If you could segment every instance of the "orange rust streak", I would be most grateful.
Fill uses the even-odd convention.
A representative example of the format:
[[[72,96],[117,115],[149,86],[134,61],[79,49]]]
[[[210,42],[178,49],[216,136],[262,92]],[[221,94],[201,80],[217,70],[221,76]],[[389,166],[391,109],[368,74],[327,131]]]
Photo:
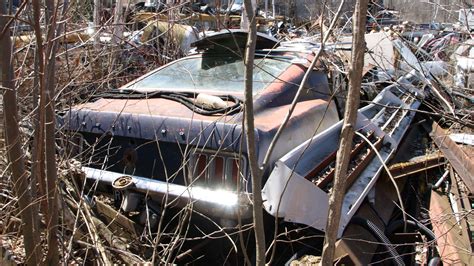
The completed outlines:
[[[429,211],[434,233],[436,237],[438,251],[444,264],[451,265],[455,264],[462,265],[472,265],[474,262],[474,258],[469,254],[470,248],[470,244],[467,235],[467,228],[460,229],[458,224],[457,224],[448,199],[447,196],[439,194],[438,192],[433,191],[431,195],[430,213]]]
[[[265,130],[269,130],[274,128],[280,125],[283,119],[287,114],[291,105],[290,104],[284,106],[273,108],[266,110],[259,114],[255,115],[255,122],[259,129]],[[296,106],[292,115],[292,118],[300,116],[314,109],[325,109],[329,103],[324,100],[318,99],[314,100],[299,102]]]

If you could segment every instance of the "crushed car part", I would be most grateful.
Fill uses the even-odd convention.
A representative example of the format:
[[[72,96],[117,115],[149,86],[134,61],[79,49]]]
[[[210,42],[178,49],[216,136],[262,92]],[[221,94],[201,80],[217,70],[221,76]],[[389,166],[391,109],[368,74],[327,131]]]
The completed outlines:
[[[316,185],[321,178],[325,178],[324,170],[313,176],[308,181],[307,176],[315,170],[320,164],[327,163],[328,158],[336,159],[332,155],[337,149],[342,122],[339,123],[310,139],[288,153],[275,163],[276,165],[263,189],[264,207],[267,212],[276,217],[281,217],[286,221],[300,223],[324,231],[326,226],[328,207],[328,193],[330,186],[323,189]],[[374,131],[374,145],[377,140],[382,140],[383,144],[378,152],[384,161],[363,155],[351,163],[353,169],[362,164],[360,172],[351,186],[349,182],[344,202],[339,235],[340,236],[356,211],[374,185],[383,169],[383,164],[387,163],[393,155],[412,120],[423,96],[423,92],[417,89],[409,80],[415,78],[410,73],[399,79],[397,83],[387,87],[376,97],[372,103],[359,110],[358,119],[354,129],[369,137]],[[315,206],[314,202],[319,202]]]
[[[442,128],[438,123],[434,122],[432,126],[432,132],[431,134],[434,141],[438,147],[443,153],[446,158],[454,168],[459,175],[462,179],[468,189],[469,189],[470,193],[474,193],[474,162],[473,158],[468,156],[459,145],[456,144],[449,136],[448,132]]]

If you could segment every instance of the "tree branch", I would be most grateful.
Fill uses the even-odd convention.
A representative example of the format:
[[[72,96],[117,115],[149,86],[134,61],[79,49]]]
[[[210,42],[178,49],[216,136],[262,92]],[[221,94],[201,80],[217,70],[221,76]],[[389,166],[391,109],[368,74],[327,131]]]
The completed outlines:
[[[322,255],[322,265],[333,265],[335,247],[341,214],[341,209],[345,193],[345,181],[347,174],[352,146],[352,142],[360,98],[360,93],[365,50],[365,26],[368,0],[357,0],[355,7],[353,19],[353,35],[352,44],[351,65],[349,71],[349,88],[341,134],[339,148],[337,153],[335,171],[334,183],[329,200],[329,209],[326,230],[325,242]]]

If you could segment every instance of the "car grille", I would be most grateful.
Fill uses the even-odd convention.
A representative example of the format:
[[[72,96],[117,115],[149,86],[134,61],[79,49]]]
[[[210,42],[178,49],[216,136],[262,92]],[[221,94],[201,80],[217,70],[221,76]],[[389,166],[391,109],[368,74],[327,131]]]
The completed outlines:
[[[149,178],[161,180],[183,185],[187,184],[187,180],[184,180],[186,168],[183,158],[183,153],[186,149],[185,145],[174,143],[114,136],[84,133],[83,164],[90,167],[127,174],[141,176]]]
[[[245,188],[247,172],[247,162],[244,156],[239,157],[237,153],[205,150],[176,143],[151,141],[121,137],[117,136],[83,133],[82,164],[86,166],[121,173],[146,177],[183,185],[189,185],[228,190],[236,190],[239,186]]]

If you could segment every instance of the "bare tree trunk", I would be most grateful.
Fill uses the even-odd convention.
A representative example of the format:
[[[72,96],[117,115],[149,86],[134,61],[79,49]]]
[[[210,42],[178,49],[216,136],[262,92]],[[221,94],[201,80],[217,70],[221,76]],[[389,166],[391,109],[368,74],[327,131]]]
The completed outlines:
[[[353,36],[352,45],[351,66],[349,72],[349,90],[346,104],[339,148],[337,153],[334,183],[329,200],[329,210],[326,228],[326,233],[322,256],[322,265],[332,265],[335,249],[335,244],[339,227],[342,203],[345,193],[345,180],[347,173],[349,163],[355,124],[357,117],[357,111],[360,99],[360,92],[365,49],[365,39],[364,39],[366,16],[368,4],[368,0],[357,0],[355,7],[353,19]]]
[[[112,33],[112,47],[115,51],[111,55],[109,69],[109,73],[112,73],[116,68],[117,59],[120,54],[120,43],[122,42],[124,29],[123,8],[123,0],[116,0],[115,3],[114,15],[114,19]]]
[[[32,93],[32,97],[33,105],[32,103],[33,110],[38,110],[39,104],[39,82],[40,84],[39,77],[39,60],[36,48],[35,50],[34,61],[34,73]],[[37,135],[38,131],[35,129],[32,143],[32,152],[31,150],[32,156],[31,160],[32,162],[32,167],[30,175],[31,180],[32,184],[32,196],[37,197],[37,190],[36,186],[38,182],[37,177],[37,169],[33,168],[38,165],[35,163],[38,160],[36,156],[37,154],[37,148],[36,143]],[[32,114],[32,122],[33,128],[37,129],[39,126],[38,112],[37,111]],[[33,14],[29,14],[29,21],[34,28],[35,22]]]
[[[125,0],[116,0],[116,2],[114,12],[114,20],[112,40],[112,44],[116,45],[116,44],[120,43],[123,37],[124,27],[124,19],[123,8]]]
[[[41,13],[39,0],[33,0],[32,2],[34,25],[34,29],[36,41],[36,46],[35,50],[38,64],[37,68],[38,70],[38,90],[40,97],[39,108],[38,106],[36,117],[38,121],[34,136],[34,149],[35,153],[34,160],[32,163],[32,172],[33,180],[38,182],[39,188],[39,196],[41,209],[47,217],[47,202],[45,198],[46,194],[46,186],[44,164],[44,126],[45,122],[44,117],[45,102],[44,85],[44,63],[43,40],[40,22]]]
[[[247,140],[248,159],[252,178],[253,210],[253,217],[256,248],[256,265],[265,265],[265,239],[263,219],[263,204],[261,192],[262,172],[258,165],[255,144],[256,146],[255,137],[254,115],[253,108],[253,70],[256,41],[256,27],[255,12],[247,12],[247,16],[249,23],[249,31],[245,54],[245,110],[245,132]],[[245,10],[255,10],[252,4],[252,0],[245,0]]]
[[[222,25],[221,16],[220,12],[216,12],[217,28],[218,32],[219,31],[222,29]],[[220,10],[222,5],[221,4],[221,0],[216,0],[216,4],[215,5],[217,10]]]
[[[100,18],[101,0],[94,0],[93,20],[94,32],[94,44],[97,45],[98,45],[100,40],[99,38],[99,34],[97,34],[101,26],[100,23]]]
[[[275,0],[272,0],[272,13],[274,19],[276,16],[276,11]]]
[[[264,1],[265,6],[264,4],[265,19],[266,18],[268,17],[268,0],[264,0],[265,2]]]
[[[4,88],[3,102],[7,153],[14,186],[14,192],[18,200],[18,204],[21,212],[22,228],[24,239],[26,262],[27,265],[37,265],[40,261],[39,257],[41,249],[40,248],[38,220],[39,216],[37,216],[33,208],[31,195],[27,178],[28,174],[25,169],[25,161],[23,152],[21,146],[21,138],[19,128],[17,98],[14,80],[14,76],[12,60],[12,45],[9,30],[7,30],[7,34],[4,34],[0,40],[0,48],[2,60],[0,60],[1,83]],[[6,3],[3,1],[0,5],[0,29],[6,28],[7,18],[2,15],[7,14]]]
[[[47,13],[46,14],[46,19],[49,25],[48,29],[47,48],[46,53],[47,61],[45,61],[45,98],[46,102],[45,111],[45,156],[47,183],[48,215],[47,220],[48,240],[48,251],[46,259],[46,264],[51,265],[59,265],[59,244],[57,232],[58,232],[59,212],[57,178],[55,127],[55,90],[56,82],[55,78],[56,64],[56,56],[59,42],[57,38],[62,31],[62,24],[58,25],[57,22],[59,18],[59,7],[62,2],[63,6],[63,15],[67,8],[68,0],[60,1],[46,0]]]
[[[94,0],[93,20],[94,32],[93,34],[94,38],[94,51],[97,53],[101,52],[100,51],[100,42],[101,20],[101,15],[100,11],[102,7],[101,2],[101,0]],[[97,57],[97,59],[91,64],[92,72],[94,76],[94,80],[101,80],[104,74],[103,71],[102,66],[102,62],[101,57]]]
[[[296,15],[297,7],[296,0],[289,0],[289,3],[288,16],[293,19],[294,22],[297,17]]]
[[[248,2],[251,3],[251,6],[247,6],[244,1],[244,5],[241,18],[241,24],[240,28],[245,30],[249,30],[250,24],[250,15],[248,11],[249,10],[254,10],[250,13],[254,13],[251,15],[255,15],[256,7],[256,0],[252,0]],[[250,9],[251,8],[253,9]]]

